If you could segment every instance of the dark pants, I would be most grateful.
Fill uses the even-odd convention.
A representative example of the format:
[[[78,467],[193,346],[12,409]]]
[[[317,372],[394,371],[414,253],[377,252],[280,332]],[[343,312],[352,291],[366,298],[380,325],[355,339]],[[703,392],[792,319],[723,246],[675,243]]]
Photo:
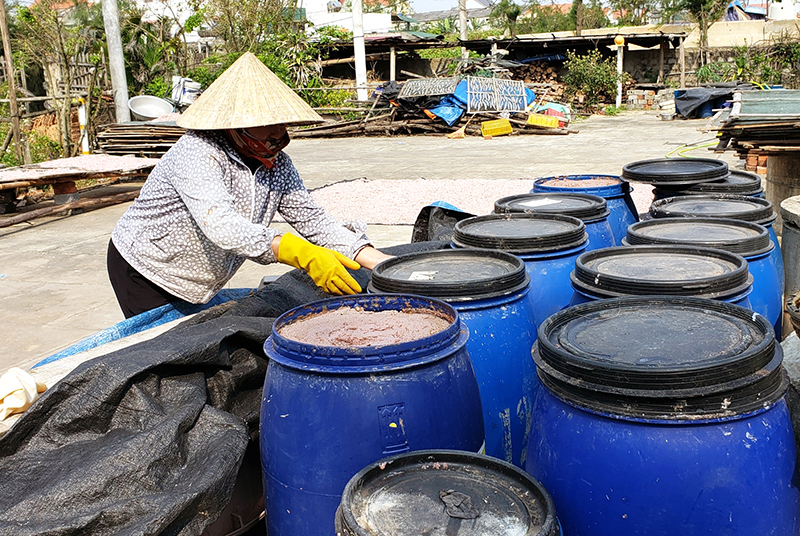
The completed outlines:
[[[150,281],[131,266],[120,254],[110,239],[107,256],[107,267],[109,278],[119,304],[125,317],[128,318],[170,303],[183,301]]]

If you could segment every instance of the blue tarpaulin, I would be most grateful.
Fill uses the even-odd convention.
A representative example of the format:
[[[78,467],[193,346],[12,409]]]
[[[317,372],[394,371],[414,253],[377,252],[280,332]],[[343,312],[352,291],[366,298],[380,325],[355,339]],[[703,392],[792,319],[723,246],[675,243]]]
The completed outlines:
[[[223,289],[206,304],[183,304],[177,307],[171,304],[165,305],[129,318],[90,336],[59,352],[50,356],[35,364],[33,368],[97,347],[172,321],[229,301],[241,299],[254,291],[254,289],[241,288],[239,289]]]

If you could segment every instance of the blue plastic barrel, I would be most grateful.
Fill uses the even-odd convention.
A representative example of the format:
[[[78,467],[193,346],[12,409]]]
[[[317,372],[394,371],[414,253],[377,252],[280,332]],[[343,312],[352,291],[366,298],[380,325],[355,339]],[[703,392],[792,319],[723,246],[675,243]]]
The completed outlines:
[[[654,200],[678,196],[701,195],[713,194],[717,193],[722,194],[751,196],[763,198],[765,196],[762,184],[761,178],[758,174],[737,170],[730,170],[728,176],[711,182],[700,183],[688,186],[671,188],[666,186],[658,187],[653,189]]]
[[[401,255],[380,263],[373,269],[368,290],[375,293],[409,293],[442,299],[454,307],[470,332],[466,346],[480,387],[486,442],[486,454],[523,467],[533,400],[538,383],[530,351],[538,335],[532,305],[528,299],[529,281],[524,262],[516,256],[497,250],[451,249]]]
[[[800,491],[797,486],[797,452],[785,394],[790,382],[782,364],[782,352],[768,321],[750,310],[715,300],[680,297],[639,297],[602,300],[571,307],[554,315],[542,324],[534,357],[543,384],[536,396],[526,470],[551,493],[565,533],[574,536],[627,535],[711,535],[748,536],[755,534],[794,536],[800,531]]]
[[[387,456],[413,450],[452,449],[480,452],[484,435],[479,389],[466,348],[468,333],[454,308],[440,300],[408,295],[360,295],[316,301],[289,311],[277,319],[263,349],[269,359],[261,407],[260,440],[268,534],[303,536],[334,535],[334,515],[348,480],[365,466]],[[360,343],[349,347],[312,344],[286,338],[280,333],[297,321],[344,312],[361,313],[426,313],[444,319],[447,327],[430,335],[408,334],[409,341],[390,344],[369,344],[383,333],[406,328],[403,318],[368,329],[359,326],[348,333]],[[343,322],[334,320],[338,330]]]
[[[364,468],[350,480],[345,488],[336,518],[336,533],[345,536],[420,536],[427,535],[458,536],[560,536],[561,532],[553,501],[546,489],[528,474],[512,465],[493,458],[472,453],[449,450],[430,450],[404,454],[386,458]]]
[[[780,322],[783,310],[782,293],[782,274],[780,266],[776,265],[772,254],[775,248],[768,231],[764,226],[751,222],[721,218],[690,218],[663,218],[648,220],[636,223],[629,228],[625,244],[634,245],[661,244],[682,244],[722,249],[740,255],[747,260],[749,272],[753,278],[752,291],[749,296],[752,309],[767,318],[773,325]]]
[[[615,245],[620,245],[626,235],[627,227],[631,224],[639,221],[638,211],[631,196],[633,189],[628,182],[616,175],[564,175],[539,178],[535,180],[531,193],[566,192],[583,193],[599,196],[605,199],[610,213],[608,219],[614,238]]]
[[[764,226],[768,231],[773,247],[770,252],[770,261],[776,273],[776,282],[773,292],[778,297],[777,304],[771,301],[767,317],[772,323],[777,337],[780,341],[782,337],[782,322],[784,282],[784,266],[777,236],[773,224],[777,217],[771,202],[760,197],[720,194],[707,194],[703,195],[673,197],[654,201],[650,209],[650,215],[655,218],[688,217],[728,218],[751,222]]]
[[[604,198],[594,195],[569,192],[553,192],[551,193],[541,193],[523,194],[504,197],[495,201],[494,210],[495,214],[524,213],[557,214],[575,217],[584,222],[588,238],[587,251],[615,245],[616,241],[609,219],[610,211]]]
[[[606,248],[584,253],[576,259],[575,268],[570,277],[574,293],[571,305],[602,299],[630,296],[658,295],[685,296],[713,299],[735,304],[749,309],[753,278],[748,271],[748,262],[740,255],[717,249],[685,245],[643,245]]]
[[[458,221],[455,226],[452,245],[457,248],[469,248],[502,250],[520,257],[524,261],[530,280],[530,289],[528,297],[532,305],[535,322],[537,326],[546,318],[569,304],[573,293],[568,279],[576,258],[586,250],[588,241],[584,223],[577,218],[553,214],[527,213],[511,213],[478,216]]]

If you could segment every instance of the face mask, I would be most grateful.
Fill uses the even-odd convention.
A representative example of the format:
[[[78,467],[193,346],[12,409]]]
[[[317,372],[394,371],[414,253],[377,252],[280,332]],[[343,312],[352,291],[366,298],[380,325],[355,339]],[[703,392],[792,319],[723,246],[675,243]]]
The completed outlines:
[[[284,129],[282,135],[261,140],[251,135],[244,129],[226,130],[229,139],[244,156],[258,160],[268,168],[274,167],[274,160],[278,153],[289,144],[290,140],[288,132]]]

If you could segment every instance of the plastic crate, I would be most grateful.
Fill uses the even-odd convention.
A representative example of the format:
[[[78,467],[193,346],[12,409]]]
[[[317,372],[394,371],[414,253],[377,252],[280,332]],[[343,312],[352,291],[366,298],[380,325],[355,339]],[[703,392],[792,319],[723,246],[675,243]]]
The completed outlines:
[[[506,119],[499,119],[495,120],[485,121],[481,123],[481,133],[483,137],[504,135],[512,132],[512,128],[510,122]]]
[[[558,117],[554,117],[546,114],[529,114],[527,121],[527,124],[545,127],[553,128],[557,128],[559,125],[559,121]]]

